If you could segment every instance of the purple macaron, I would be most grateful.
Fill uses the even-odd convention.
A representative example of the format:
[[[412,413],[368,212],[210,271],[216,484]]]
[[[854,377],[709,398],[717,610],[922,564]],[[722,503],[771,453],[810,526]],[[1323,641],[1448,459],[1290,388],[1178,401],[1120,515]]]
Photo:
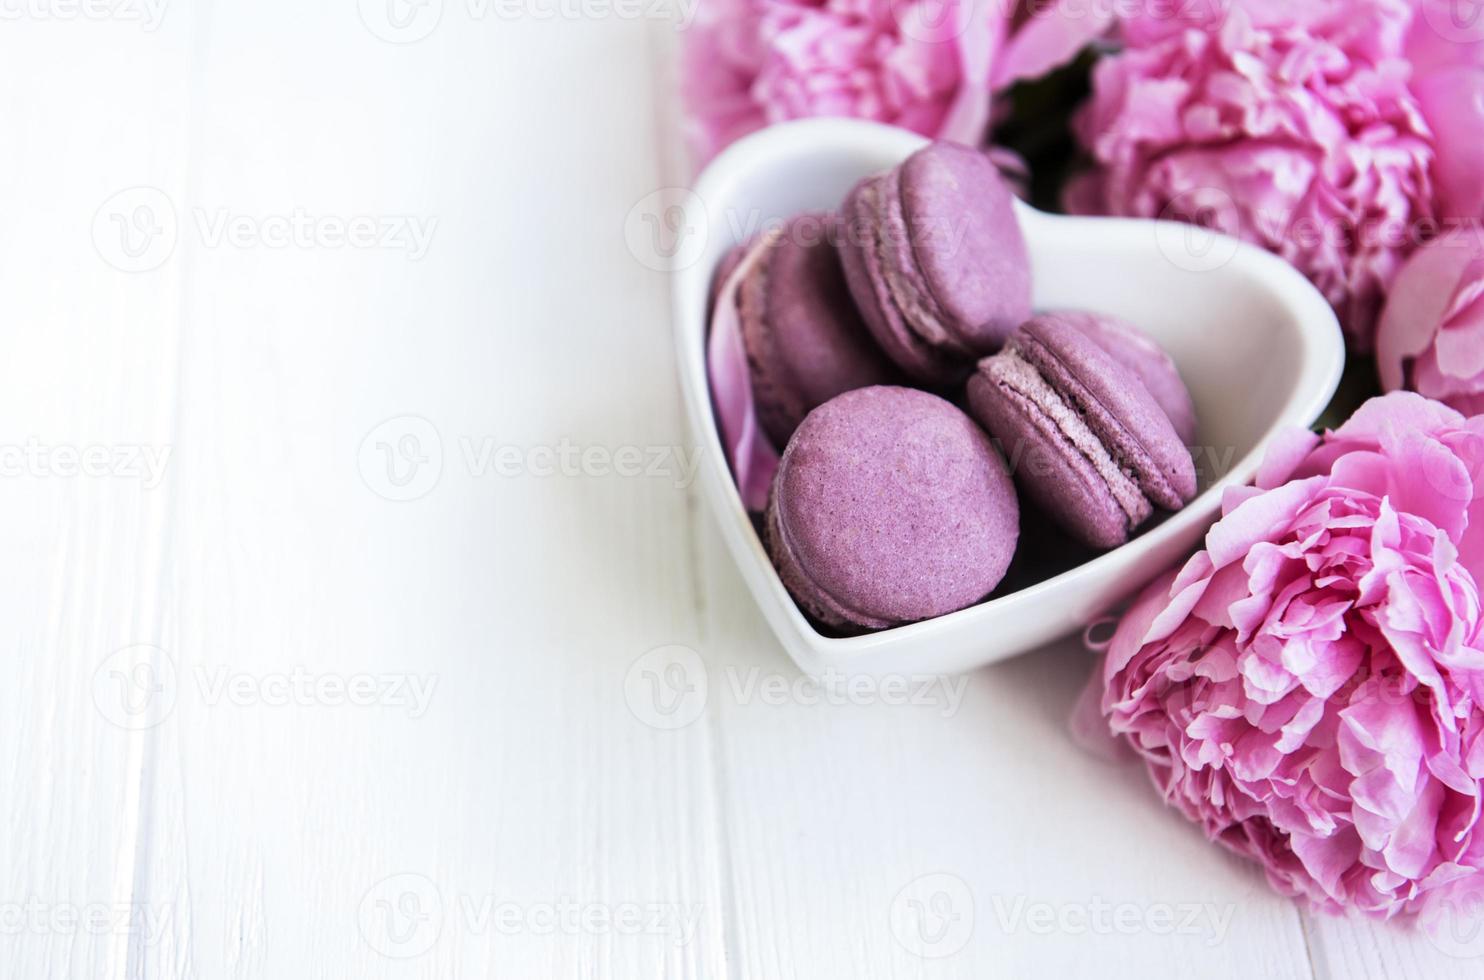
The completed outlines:
[[[964,412],[933,394],[901,387],[875,386],[844,393],[811,412],[789,442],[773,485],[765,529],[768,548],[783,581],[803,609],[823,623],[845,630],[885,628],[949,613],[980,601],[999,584],[1012,558],[1018,538],[1019,506],[1006,466],[986,435]]]
[[[739,264],[745,268],[737,294],[738,315],[759,422],[771,442],[781,450],[808,412],[844,391],[897,381],[900,376],[873,341],[850,297],[833,240],[836,232],[833,216],[812,212],[797,216],[762,237]]]
[[[1138,377],[1170,420],[1178,436],[1187,447],[1193,444],[1196,432],[1196,416],[1192,398],[1173,360],[1159,345],[1140,329],[1127,321],[1108,314],[1066,310],[1042,313],[1043,318],[1056,317],[1075,326],[1091,337],[1112,357]]]
[[[1096,548],[1121,545],[1158,507],[1177,511],[1195,496],[1196,482],[1192,458],[1165,412],[1137,376],[1067,318],[1053,315],[1030,319],[1012,335],[1001,354],[982,360],[967,386],[971,413],[1000,443],[1023,490],[1070,533]]]
[[[1030,315],[1031,278],[1027,249],[1013,208],[1013,196],[990,159],[983,153],[958,144],[937,141],[911,155],[901,166],[859,182],[846,198],[840,215],[845,230],[840,253],[851,292],[880,348],[917,383],[944,387],[965,378],[977,358],[997,351],[1011,332]]]

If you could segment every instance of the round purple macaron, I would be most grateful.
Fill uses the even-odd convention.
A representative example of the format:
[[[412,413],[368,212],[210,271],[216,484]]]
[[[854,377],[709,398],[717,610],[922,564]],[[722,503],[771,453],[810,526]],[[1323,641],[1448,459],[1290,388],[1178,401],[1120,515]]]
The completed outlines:
[[[834,217],[821,213],[805,213],[763,236],[742,264],[745,268],[737,297],[740,328],[746,353],[759,423],[771,442],[781,450],[808,412],[846,390],[897,381],[900,376],[873,341],[851,299],[833,241]]]
[[[1111,547],[1122,544],[1158,507],[1176,511],[1195,496],[1196,481],[1192,459],[1167,415],[1141,381],[1088,335],[1063,316],[1034,317],[1014,333],[1000,354],[982,360],[967,386],[971,413],[999,442],[1022,489],[1070,533],[1094,547]]]
[[[821,622],[842,629],[885,628],[949,613],[980,601],[1002,580],[1018,540],[1019,506],[1004,463],[984,432],[962,411],[935,395],[903,387],[875,386],[844,393],[811,412],[789,442],[773,485],[765,530],[769,551],[784,583],[804,610]]]
[[[958,144],[937,141],[911,155],[901,166],[859,182],[846,198],[840,217],[846,228],[840,252],[851,292],[880,347],[915,381],[932,386],[950,385],[965,377],[978,357],[997,351],[1011,332],[1030,314],[1031,279],[1027,249],[1014,211],[1013,196],[990,159],[983,153]]]
[[[1072,324],[1094,339],[1107,353],[1137,376],[1170,420],[1177,434],[1188,447],[1193,444],[1196,432],[1196,416],[1192,398],[1172,358],[1151,338],[1138,327],[1118,317],[1106,314],[1067,310],[1041,313],[1042,318],[1055,317]]]

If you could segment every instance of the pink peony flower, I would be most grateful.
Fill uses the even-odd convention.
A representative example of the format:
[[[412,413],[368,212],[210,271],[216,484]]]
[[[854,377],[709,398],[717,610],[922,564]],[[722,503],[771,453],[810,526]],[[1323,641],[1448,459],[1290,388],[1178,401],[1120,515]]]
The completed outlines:
[[[1411,86],[1432,133],[1436,157],[1433,171],[1439,216],[1456,221],[1484,218],[1484,182],[1479,176],[1484,167],[1484,142],[1477,136],[1484,125],[1484,16],[1478,0],[1418,0],[1405,51],[1413,71]]]
[[[1433,221],[1430,133],[1407,83],[1409,67],[1401,55],[1412,15],[1411,0],[1308,0],[1301,4],[1271,0],[1210,0],[1177,6],[1179,16],[1143,14],[1121,24],[1125,48],[1095,66],[1092,98],[1077,119],[1079,136],[1099,167],[1068,192],[1068,207],[1077,211],[1198,221],[1273,250],[1303,271],[1335,307],[1353,347],[1369,351],[1378,308],[1397,269]]]
[[[730,142],[769,123],[815,116],[849,116],[891,123],[923,133],[975,143],[983,138],[988,117],[990,59],[1004,37],[1004,20],[986,16],[989,6],[964,0],[713,0],[700,6],[696,24],[688,30],[682,54],[683,93],[692,123],[691,141],[700,159],[708,159]]]
[[[682,82],[693,150],[703,163],[737,138],[771,123],[816,116],[846,116],[891,123],[925,135],[977,145],[985,141],[989,121],[991,91],[1045,72],[1074,57],[1084,44],[1110,25],[1109,15],[1090,16],[1078,0],[1036,4],[1035,17],[1009,0],[709,0],[700,5],[696,23],[688,28],[682,50]],[[1010,38],[1012,23],[1021,28]]]
[[[1423,247],[1408,260],[1395,279],[1377,330],[1377,363],[1383,390],[1410,389],[1445,403],[1465,415],[1484,414],[1484,242],[1477,227],[1454,232]]]
[[[1326,909],[1355,908],[1379,916],[1420,911],[1484,869],[1484,828],[1479,827],[1484,771],[1484,657],[1479,582],[1484,574],[1484,418],[1469,419],[1410,392],[1368,401],[1343,427],[1321,438],[1301,431],[1274,445],[1254,487],[1231,491],[1201,553],[1151,586],[1125,616],[1113,637],[1102,673],[1102,709],[1114,731],[1138,753],[1167,800],[1222,844],[1263,864],[1273,887]]]

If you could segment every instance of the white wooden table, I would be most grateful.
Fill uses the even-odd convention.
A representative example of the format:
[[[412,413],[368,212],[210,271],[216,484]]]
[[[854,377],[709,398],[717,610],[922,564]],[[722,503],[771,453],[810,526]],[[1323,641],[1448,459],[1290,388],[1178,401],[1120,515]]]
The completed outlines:
[[[868,694],[845,704],[803,688],[754,609],[674,451],[687,452],[671,359],[666,278],[635,261],[624,245],[625,215],[649,192],[687,179],[676,149],[671,26],[646,17],[531,17],[463,0],[410,8],[370,1],[25,2],[0,19],[4,169],[0,177],[0,540],[5,682],[0,688],[0,773],[7,837],[0,859],[0,975],[9,978],[585,977],[1464,976],[1480,967],[1400,928],[1306,915],[1160,805],[1138,771],[1106,765],[1070,744],[1064,721],[1089,663],[1072,645],[983,671],[915,706]],[[657,715],[649,650],[677,645],[695,651],[708,697]]]

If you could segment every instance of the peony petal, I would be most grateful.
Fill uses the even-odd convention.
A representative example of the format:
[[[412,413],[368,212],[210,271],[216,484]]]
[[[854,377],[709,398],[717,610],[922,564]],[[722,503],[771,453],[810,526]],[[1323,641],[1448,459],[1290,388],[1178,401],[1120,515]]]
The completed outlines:
[[[1460,427],[1464,419],[1459,413],[1439,403],[1410,392],[1396,392],[1370,399],[1361,405],[1344,425],[1333,432],[1333,439],[1341,443],[1357,443],[1361,447],[1379,448],[1383,434],[1392,429],[1405,428],[1427,431],[1435,431]]]
[[[1078,0],[1060,0],[1048,9],[1042,4],[1034,4],[1030,18],[1020,26],[1001,53],[994,67],[992,89],[999,90],[1017,81],[1039,77],[1074,59],[1082,49],[1109,30],[1114,20],[1112,8],[1107,5],[1094,5],[1094,10]]]
[[[766,242],[758,242],[737,265],[718,292],[707,343],[707,363],[713,401],[726,452],[745,508],[755,512],[766,508],[768,492],[779,462],[778,454],[761,430],[756,418],[749,371],[737,313],[736,294],[742,278],[751,270],[765,250]]]
[[[1310,430],[1294,427],[1280,430],[1269,445],[1255,479],[1256,487],[1263,490],[1272,489],[1288,481],[1297,467],[1313,450],[1319,443],[1319,436]]]
[[[1274,539],[1288,528],[1297,510],[1324,486],[1323,478],[1291,482],[1245,501],[1228,514],[1208,532],[1206,540],[1207,550],[1214,565],[1220,567],[1243,559],[1256,543]]]

